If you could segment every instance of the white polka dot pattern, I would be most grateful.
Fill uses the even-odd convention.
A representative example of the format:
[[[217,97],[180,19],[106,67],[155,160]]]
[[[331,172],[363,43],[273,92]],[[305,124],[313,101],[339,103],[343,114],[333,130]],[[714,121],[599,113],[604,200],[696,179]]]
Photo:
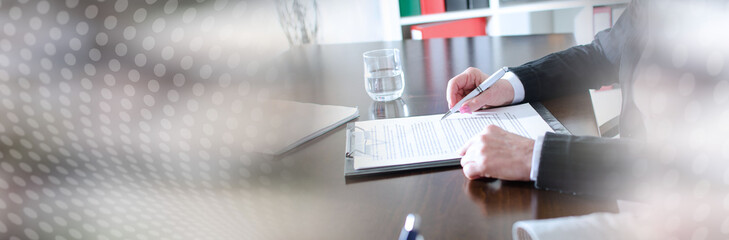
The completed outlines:
[[[258,198],[250,199],[251,194],[272,194],[271,186],[284,187],[277,195],[291,190],[279,176],[284,166],[273,167],[249,151],[245,144],[261,137],[256,131],[245,131],[255,114],[247,108],[259,86],[257,72],[267,68],[258,62],[263,56],[253,55],[233,38],[222,38],[224,31],[217,25],[238,17],[249,3],[242,1],[113,0],[103,1],[59,0],[60,1],[0,1],[0,173],[0,239],[224,239],[261,238],[272,234],[260,231],[261,227],[273,228],[276,223],[265,209],[275,207]]]

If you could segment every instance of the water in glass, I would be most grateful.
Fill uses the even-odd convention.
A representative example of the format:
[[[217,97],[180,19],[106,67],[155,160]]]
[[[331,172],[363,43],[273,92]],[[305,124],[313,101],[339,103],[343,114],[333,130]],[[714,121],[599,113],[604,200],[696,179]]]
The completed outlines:
[[[404,89],[404,78],[398,49],[383,49],[381,50],[370,51],[363,54],[365,65],[365,87],[366,91],[371,98],[376,101],[392,101],[402,96]]]

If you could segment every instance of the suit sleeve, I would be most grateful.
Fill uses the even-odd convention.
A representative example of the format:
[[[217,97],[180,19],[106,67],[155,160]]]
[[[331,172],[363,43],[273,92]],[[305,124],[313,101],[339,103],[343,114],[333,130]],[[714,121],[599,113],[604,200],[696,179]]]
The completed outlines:
[[[621,198],[626,199],[633,199],[627,187],[639,182],[642,175],[635,172],[641,168],[635,164],[641,163],[640,154],[642,143],[634,140],[565,135],[551,133],[547,133],[543,143],[535,186],[542,189],[553,190],[569,193]]]
[[[525,102],[538,101],[586,90],[592,88],[598,88],[603,85],[616,84],[621,52],[635,31],[635,22],[638,3],[631,2],[629,6],[613,28],[598,33],[592,43],[573,47],[566,50],[550,54],[540,59],[515,67],[509,68],[521,79],[525,93]]]

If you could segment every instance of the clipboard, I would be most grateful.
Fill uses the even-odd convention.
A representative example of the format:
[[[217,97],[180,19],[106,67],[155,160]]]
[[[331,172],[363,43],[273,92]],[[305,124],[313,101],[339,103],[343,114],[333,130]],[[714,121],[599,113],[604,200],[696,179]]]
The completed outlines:
[[[347,123],[346,132],[345,157],[344,172],[345,178],[355,177],[359,177],[377,174],[431,168],[455,166],[460,165],[460,159],[453,159],[438,161],[426,162],[402,165],[363,169],[358,170],[354,168],[354,153],[358,151],[365,152],[364,148],[367,140],[366,132],[356,127],[354,122]],[[572,135],[551,113],[543,104],[537,102],[530,104],[552,129],[555,133]]]

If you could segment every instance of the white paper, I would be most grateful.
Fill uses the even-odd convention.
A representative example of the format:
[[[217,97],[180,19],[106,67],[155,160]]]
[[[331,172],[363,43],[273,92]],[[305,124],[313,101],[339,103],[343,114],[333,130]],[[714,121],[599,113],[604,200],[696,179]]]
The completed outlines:
[[[364,131],[364,149],[353,152],[355,169],[361,169],[409,164],[461,158],[456,152],[467,140],[481,132],[487,125],[496,125],[510,132],[526,137],[534,139],[548,131],[553,131],[530,104],[519,105],[481,111],[471,114],[454,114],[444,120],[440,120],[443,114],[404,118],[388,119],[358,122],[355,123],[358,131]]]

